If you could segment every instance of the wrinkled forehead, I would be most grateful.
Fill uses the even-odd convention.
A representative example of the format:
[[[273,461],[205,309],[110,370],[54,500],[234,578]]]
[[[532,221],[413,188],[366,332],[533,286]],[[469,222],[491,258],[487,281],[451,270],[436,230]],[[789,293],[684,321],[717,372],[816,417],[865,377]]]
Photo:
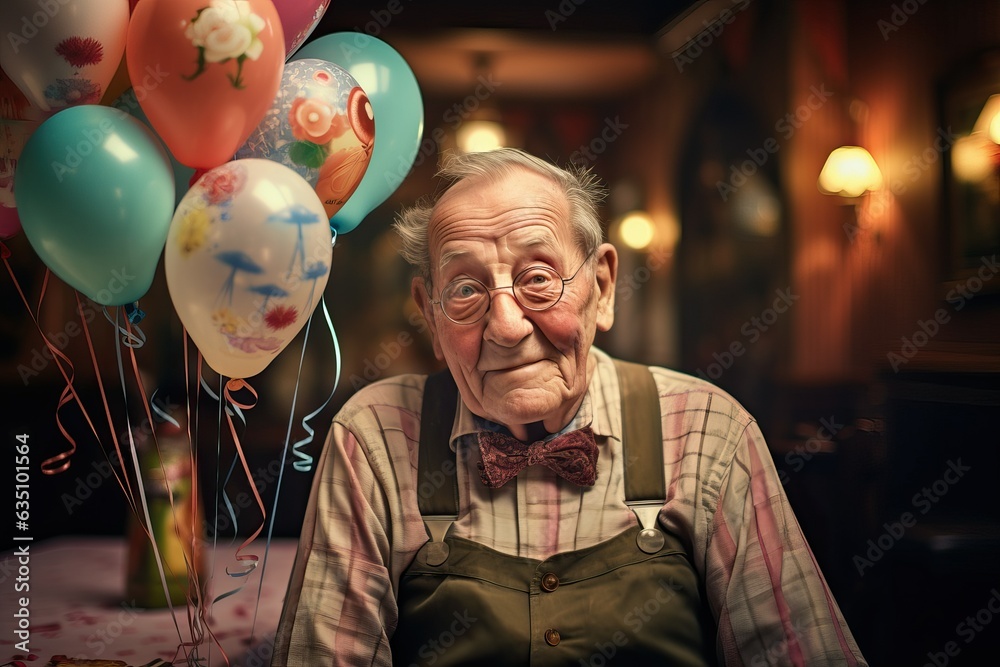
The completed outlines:
[[[464,236],[479,235],[489,239],[503,236],[522,227],[537,225],[548,227],[553,235],[560,236],[570,232],[569,203],[561,187],[549,177],[522,167],[515,167],[493,175],[474,175],[456,182],[441,195],[432,210],[428,228],[428,239],[432,255],[443,244]]]

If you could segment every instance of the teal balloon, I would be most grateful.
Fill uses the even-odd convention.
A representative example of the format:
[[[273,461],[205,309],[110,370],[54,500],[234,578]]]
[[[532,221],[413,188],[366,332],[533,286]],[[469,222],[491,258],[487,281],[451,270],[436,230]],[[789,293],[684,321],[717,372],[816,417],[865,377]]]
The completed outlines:
[[[146,116],[137,100],[134,88],[129,88],[120,95],[110,106],[122,110],[140,121],[157,137],[155,130]],[[190,187],[191,180],[196,172],[196,170],[177,161],[167,150],[174,178],[175,188],[175,196],[174,207],[178,205]]]
[[[293,60],[312,58],[328,61],[346,70],[359,84],[368,96],[376,123],[374,146],[368,167],[358,187],[342,207],[330,220],[331,227],[339,234],[354,230],[372,210],[392,195],[409,172],[418,151],[422,135],[424,118],[422,96],[414,74],[402,56],[386,43],[363,33],[343,32],[323,36],[306,44],[294,54]]]
[[[149,290],[174,212],[174,179],[169,159],[158,139],[139,121],[117,109],[95,105],[79,105],[62,110],[42,123],[24,146],[14,177],[23,232],[42,261],[62,280],[101,305],[116,306],[134,303]]]

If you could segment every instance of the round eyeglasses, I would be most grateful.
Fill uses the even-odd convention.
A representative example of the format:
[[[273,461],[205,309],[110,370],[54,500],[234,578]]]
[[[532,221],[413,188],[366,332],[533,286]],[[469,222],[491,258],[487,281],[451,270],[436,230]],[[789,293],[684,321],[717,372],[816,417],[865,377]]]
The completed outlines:
[[[438,304],[447,318],[458,325],[471,325],[481,320],[489,310],[492,303],[493,292],[510,288],[515,299],[522,308],[533,311],[543,311],[553,307],[559,302],[565,290],[565,286],[576,278],[579,273],[593,255],[591,252],[570,278],[564,278],[552,268],[540,265],[528,267],[515,276],[511,285],[490,288],[480,281],[470,277],[461,277],[447,284],[442,291],[440,300],[431,300],[430,304]]]

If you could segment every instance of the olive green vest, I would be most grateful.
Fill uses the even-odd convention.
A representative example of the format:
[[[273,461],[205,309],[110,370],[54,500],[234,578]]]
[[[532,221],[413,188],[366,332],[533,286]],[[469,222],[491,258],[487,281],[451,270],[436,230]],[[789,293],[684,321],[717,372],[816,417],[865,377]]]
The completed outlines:
[[[680,538],[659,529],[655,517],[665,501],[659,401],[653,377],[644,366],[616,361],[621,388],[626,501],[639,520],[637,525],[612,538],[586,549],[557,554],[544,560],[510,556],[471,541],[446,534],[457,516],[458,500],[455,455],[449,444],[458,392],[448,372],[429,377],[424,391],[419,456],[419,489],[435,489],[433,494],[420,494],[419,503],[430,537],[401,578],[398,597],[399,623],[391,642],[394,665],[498,665],[669,665],[697,667],[716,664],[712,647],[715,628],[704,602],[703,587]]]

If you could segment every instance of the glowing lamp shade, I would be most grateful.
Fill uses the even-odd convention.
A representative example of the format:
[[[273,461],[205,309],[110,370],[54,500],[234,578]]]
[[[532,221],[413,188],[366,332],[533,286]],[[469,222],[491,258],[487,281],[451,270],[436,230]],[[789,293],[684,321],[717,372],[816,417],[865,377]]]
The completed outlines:
[[[875,161],[867,150],[858,146],[842,146],[831,152],[821,171],[818,182],[818,186],[821,192],[851,198],[860,196],[869,191],[879,189],[882,184],[882,175]]]
[[[1000,94],[995,94],[988,98],[973,127],[973,133],[983,132],[994,144],[1000,144]]]
[[[456,134],[456,139],[459,149],[465,153],[483,152],[503,147],[506,143],[506,134],[503,127],[500,123],[489,120],[476,120],[470,119],[461,125]]]
[[[654,223],[647,213],[640,211],[633,211],[625,216],[621,221],[619,229],[620,238],[625,245],[636,250],[643,250],[652,242],[654,235]]]

